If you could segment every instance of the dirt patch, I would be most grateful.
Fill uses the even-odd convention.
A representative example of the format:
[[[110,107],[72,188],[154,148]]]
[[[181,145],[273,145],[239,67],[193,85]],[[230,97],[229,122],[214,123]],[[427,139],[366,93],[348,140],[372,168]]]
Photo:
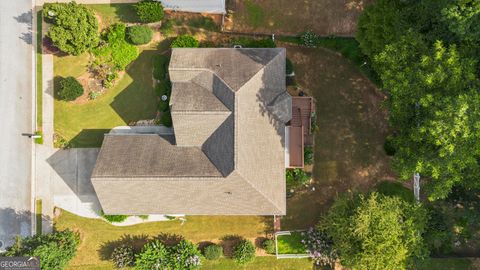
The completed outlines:
[[[346,59],[336,53],[322,49],[313,49],[294,46],[287,46],[287,55],[294,64],[297,81],[303,91],[315,98],[318,130],[315,134],[315,162],[312,169],[313,175],[313,181],[308,186],[296,191],[293,197],[288,199],[287,206],[287,216],[282,219],[282,229],[302,229],[316,224],[322,214],[326,212],[331,204],[338,195],[345,192],[366,191],[382,180],[394,179],[394,174],[389,166],[390,158],[384,153],[383,146],[384,140],[388,132],[387,111],[380,105],[386,97]]]
[[[174,11],[168,10],[170,11],[165,11],[166,17],[168,19],[184,21],[186,21],[194,19],[201,17],[207,17],[212,19],[217,25],[221,25],[222,21],[222,15],[216,14],[199,13],[183,12]]]
[[[246,32],[288,34],[295,35],[310,29],[321,35],[338,35],[353,36],[356,32],[358,17],[368,4],[373,3],[373,0],[326,0],[304,1],[300,2],[287,0],[230,0],[228,4],[229,15],[225,18],[225,29],[231,31]]]

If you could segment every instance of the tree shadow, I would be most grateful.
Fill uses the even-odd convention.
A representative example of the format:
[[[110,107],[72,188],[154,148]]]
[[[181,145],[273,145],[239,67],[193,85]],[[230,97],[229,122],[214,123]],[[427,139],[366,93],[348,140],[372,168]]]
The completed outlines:
[[[255,243],[254,243],[257,248],[263,249],[263,245],[264,241],[268,239],[267,237],[258,237],[255,239]]]
[[[180,235],[171,233],[160,233],[160,234],[154,237],[153,240],[157,240],[165,245],[169,247],[177,245],[180,241],[184,240],[184,237]]]
[[[124,245],[128,246],[133,248],[135,254],[140,253],[143,247],[149,240],[148,235],[132,235],[124,234],[120,239],[106,242],[102,243],[98,251],[99,257],[103,260],[110,260],[113,252],[115,248]]]
[[[200,250],[202,254],[204,254],[205,248],[209,246],[214,244],[213,242],[209,241],[202,241],[197,244],[198,245],[198,249]]]
[[[33,20],[32,11],[31,9],[27,12],[23,13],[19,16],[13,17],[18,23],[25,24],[27,25],[27,32],[23,33],[21,33],[20,39],[24,41],[26,43],[30,45],[32,44],[33,37],[32,30],[32,26]]]
[[[228,258],[232,258],[233,256],[233,251],[235,246],[243,240],[245,239],[245,238],[239,235],[225,235],[227,236],[223,236],[220,240],[221,240],[220,244],[223,248],[224,252],[224,256]]]
[[[120,3],[116,4],[109,4],[109,6],[113,8],[116,16],[121,22],[126,23],[136,23],[140,22],[140,20],[136,12],[135,8],[133,4],[125,3]]]
[[[35,218],[39,222],[51,222],[51,217],[37,213],[35,217],[34,217],[32,212],[28,211],[19,211],[9,207],[5,208],[0,208],[0,252],[6,249],[15,243],[15,238],[18,236],[24,237],[31,236],[31,227],[33,220],[31,219]]]
[[[141,120],[151,119],[155,118],[157,109],[157,100],[153,85],[152,71],[153,69],[153,56],[159,52],[153,50],[146,50],[139,54],[141,55],[127,67],[125,76],[130,76],[132,80],[130,84],[117,95],[114,98],[110,105],[115,112],[120,116],[125,123],[130,124],[136,121]]]

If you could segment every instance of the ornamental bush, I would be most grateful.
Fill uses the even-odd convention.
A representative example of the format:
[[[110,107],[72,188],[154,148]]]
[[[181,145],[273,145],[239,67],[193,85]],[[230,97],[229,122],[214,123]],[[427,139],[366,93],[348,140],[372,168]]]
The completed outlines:
[[[60,270],[64,269],[68,263],[75,255],[80,239],[79,234],[66,229],[65,231],[59,231],[49,234],[41,234],[30,237],[22,238],[18,237],[15,244],[7,249],[7,251],[0,256],[14,257],[23,256],[35,256],[40,258],[40,269]]]
[[[170,269],[170,263],[169,252],[166,246],[159,241],[155,240],[145,245],[142,250],[141,253],[136,256],[135,265],[134,269],[139,270],[166,269]]]
[[[174,48],[198,48],[199,46],[199,42],[193,36],[187,35],[180,35],[172,42],[171,47]]]
[[[306,165],[310,165],[313,164],[314,160],[314,155],[313,148],[312,146],[308,146],[304,148],[304,162]]]
[[[122,222],[126,220],[129,216],[127,215],[106,215],[102,209],[101,214],[101,216],[105,219],[111,223],[114,222]]]
[[[316,265],[329,266],[333,269],[334,264],[338,256],[336,250],[333,246],[333,241],[325,232],[312,228],[307,231],[302,233],[303,238],[302,242],[304,245],[310,256]]]
[[[204,254],[205,258],[209,260],[216,260],[223,256],[223,247],[219,245],[215,244],[208,245],[210,246],[205,247]]]
[[[111,259],[117,268],[120,269],[133,266],[133,265],[135,261],[135,257],[134,252],[132,247],[125,245],[120,245],[113,250],[111,257]]]
[[[265,239],[263,243],[262,244],[263,249],[269,254],[276,254],[275,241],[271,239]]]
[[[234,261],[241,265],[244,265],[250,263],[254,260],[255,256],[255,247],[253,243],[250,241],[245,239],[241,241],[234,247],[233,254]]]
[[[301,35],[301,37],[302,43],[307,47],[316,47],[317,43],[319,39],[319,36],[310,30]]]
[[[61,99],[68,101],[72,101],[81,96],[84,92],[83,86],[80,84],[76,78],[70,76],[61,80],[60,85],[59,95]]]
[[[76,4],[75,2],[71,2],[67,3],[49,3],[44,5],[43,15],[46,20],[52,24],[47,34],[51,39],[54,45],[63,52],[74,55],[78,55],[98,45],[99,40],[98,29],[98,22],[92,10],[83,5]]]
[[[143,0],[134,5],[139,19],[143,22],[148,23],[161,21],[164,17],[164,12],[162,4],[158,1],[150,0]]]
[[[128,40],[132,43],[136,45],[140,45],[149,43],[152,39],[153,33],[152,29],[147,26],[143,25],[135,25],[137,26],[132,26],[127,29],[128,30],[127,32]]]
[[[287,169],[286,172],[286,178],[287,186],[292,187],[296,187],[306,183],[310,178],[309,174],[307,174],[304,170],[297,168],[295,169]]]
[[[200,257],[201,254],[196,245],[189,241],[185,240],[181,240],[178,244],[172,247],[170,251],[171,253],[170,257],[171,259],[170,264],[171,262],[171,269],[186,270],[194,270],[199,268],[201,264]]]

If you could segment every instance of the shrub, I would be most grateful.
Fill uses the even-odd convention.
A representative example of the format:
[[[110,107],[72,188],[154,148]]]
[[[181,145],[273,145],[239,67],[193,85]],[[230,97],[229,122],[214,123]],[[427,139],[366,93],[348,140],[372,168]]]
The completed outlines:
[[[296,168],[298,169],[287,169],[286,172],[286,179],[287,185],[291,187],[295,187],[303,184],[310,180],[310,176],[304,171],[302,169]]]
[[[168,111],[164,112],[163,112],[161,117],[160,120],[160,124],[161,124],[167,127],[172,127],[172,122],[171,113]]]
[[[169,59],[167,56],[163,55],[155,55],[155,57],[153,59],[153,77],[158,80],[164,80],[166,76],[168,67]]]
[[[169,36],[173,34],[174,32],[173,25],[173,21],[171,20],[167,20],[163,22],[160,28],[162,34],[166,36]]]
[[[185,240],[181,240],[179,243],[171,248],[171,269],[193,270],[199,268],[201,263],[200,258],[200,252],[195,244],[189,241]]]
[[[158,1],[150,0],[143,0],[134,5],[139,19],[143,22],[148,23],[161,21],[164,17],[164,12],[162,4]]]
[[[74,2],[67,3],[50,3],[44,5],[43,16],[52,24],[46,36],[50,37],[54,45],[63,52],[74,55],[78,55],[98,45],[99,40],[98,29],[98,23],[93,11],[83,5],[79,5]]]
[[[314,160],[314,155],[313,148],[312,146],[308,146],[304,148],[304,162],[306,165],[310,165],[313,164]]]
[[[60,84],[60,88],[59,95],[61,99],[68,101],[72,101],[81,96],[84,92],[83,86],[79,83],[77,79],[73,77],[68,77],[61,80]]]
[[[216,260],[223,256],[223,247],[219,245],[213,244],[206,247],[205,246],[204,254],[205,258],[209,260]]]
[[[316,47],[317,43],[319,39],[318,35],[313,32],[309,30],[301,35],[301,39],[303,44],[307,47]]]
[[[193,36],[187,35],[183,35],[179,36],[172,42],[171,47],[174,48],[195,48],[199,47],[199,42]]]
[[[137,26],[133,26],[129,27],[127,32],[129,41],[137,45],[146,44],[150,42],[152,38],[153,34],[153,33],[152,29],[147,26],[141,25],[135,25]]]
[[[169,251],[160,241],[156,240],[146,244],[143,248],[141,253],[136,256],[135,265],[135,269],[138,270],[166,269],[170,269]]]
[[[129,216],[127,215],[106,215],[102,209],[101,214],[101,216],[108,221],[112,223],[113,222],[122,222],[126,220]]]
[[[126,25],[119,23],[110,26],[106,31],[103,36],[103,44],[93,50],[94,55],[99,58],[98,62],[103,64],[112,68],[111,72],[119,70],[124,70],[128,64],[129,64],[138,57],[138,51],[137,47],[133,45],[126,42]]]
[[[254,244],[250,241],[245,239],[245,240],[240,241],[234,248],[233,253],[233,257],[235,261],[239,264],[244,265],[249,263],[253,261],[255,257],[255,248]]]
[[[90,100],[94,100],[99,97],[101,93],[98,91],[92,91],[88,93],[88,96]]]
[[[263,243],[262,244],[263,249],[269,254],[275,254],[276,252],[275,241],[271,239],[265,239]]]
[[[135,259],[135,257],[134,252],[132,247],[125,245],[120,245],[113,250],[111,257],[111,259],[117,268],[120,269],[133,266]]]
[[[23,238],[17,237],[15,244],[8,248],[6,252],[0,256],[14,257],[23,256],[35,256],[40,258],[40,269],[60,270],[65,268],[70,260],[75,256],[78,245],[80,241],[79,234],[66,229],[65,231],[59,231],[49,234],[41,234],[30,237]]]
[[[324,232],[316,229],[310,228],[307,232],[303,232],[302,235],[305,238],[301,241],[304,245],[310,256],[316,265],[329,266],[333,269],[334,264],[338,256],[336,250],[333,246],[333,242],[331,238]]]

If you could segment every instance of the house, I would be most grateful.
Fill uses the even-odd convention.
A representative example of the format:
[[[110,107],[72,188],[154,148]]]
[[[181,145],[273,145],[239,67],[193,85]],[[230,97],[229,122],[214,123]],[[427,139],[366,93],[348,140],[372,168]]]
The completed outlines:
[[[159,0],[162,4],[166,10],[180,11],[187,12],[201,13],[218,14],[225,14],[226,12],[225,0]]]
[[[180,48],[173,49],[168,72],[173,85],[170,103],[174,134],[163,136],[155,134],[106,134],[91,177],[94,187],[104,212],[108,214],[177,214],[200,215],[284,215],[286,211],[285,167],[291,167],[286,157],[289,151],[286,136],[292,116],[292,99],[286,90],[285,79],[285,62],[286,52],[284,48],[261,49],[206,48],[201,49]]]

